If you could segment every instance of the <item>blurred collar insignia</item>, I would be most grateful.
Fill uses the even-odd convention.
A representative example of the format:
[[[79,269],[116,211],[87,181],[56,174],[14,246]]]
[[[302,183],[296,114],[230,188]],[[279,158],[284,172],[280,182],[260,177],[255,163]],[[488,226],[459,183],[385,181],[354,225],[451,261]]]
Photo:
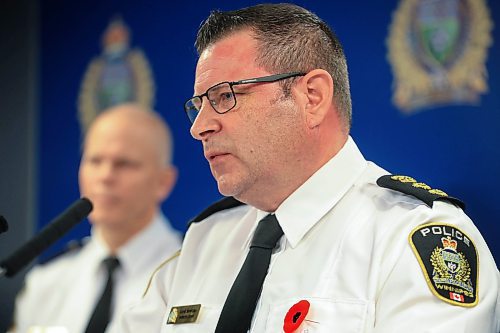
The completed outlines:
[[[144,53],[139,49],[129,47],[130,35],[129,30],[121,18],[114,18],[107,27],[102,37],[102,43],[103,49],[102,54],[94,58],[89,65],[84,76],[80,91],[78,105],[81,128],[84,134],[92,120],[103,110],[118,104],[129,102],[137,103],[148,109],[153,109],[154,85],[150,67]]]
[[[474,307],[478,302],[478,279],[479,263],[476,248],[471,238],[457,227],[442,223],[429,223],[417,227],[409,234],[409,242],[420,265],[431,292],[440,299],[451,304],[466,307]]]
[[[196,321],[198,317],[201,308],[201,304],[194,304],[196,305],[176,306],[171,308],[167,321],[167,325],[170,324],[175,324],[192,323]]]
[[[492,42],[491,30],[493,26],[485,0],[401,0],[398,8],[394,13],[387,40],[388,48],[388,60],[391,64],[394,77],[393,92],[393,102],[397,108],[408,114],[420,109],[453,104],[469,104],[476,105],[480,103],[480,95],[488,91],[486,66],[487,50]]]

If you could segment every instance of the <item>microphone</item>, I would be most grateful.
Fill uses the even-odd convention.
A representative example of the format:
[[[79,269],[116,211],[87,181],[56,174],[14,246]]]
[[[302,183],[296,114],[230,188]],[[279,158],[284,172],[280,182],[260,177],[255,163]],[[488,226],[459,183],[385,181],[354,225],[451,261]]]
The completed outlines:
[[[8,229],[8,224],[5,218],[1,215],[0,216],[0,234],[7,231]]]
[[[7,258],[0,262],[0,276],[4,275],[10,277],[14,275],[21,269],[66,233],[73,227],[87,217],[92,210],[93,206],[90,200],[86,198],[81,198],[76,201],[46,226],[34,237]]]

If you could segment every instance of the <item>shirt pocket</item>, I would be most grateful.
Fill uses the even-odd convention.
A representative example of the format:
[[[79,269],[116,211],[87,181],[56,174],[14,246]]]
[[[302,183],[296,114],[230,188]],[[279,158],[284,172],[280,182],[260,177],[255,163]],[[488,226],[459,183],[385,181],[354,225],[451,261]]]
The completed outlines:
[[[168,312],[164,317],[163,320],[161,333],[201,333],[214,332],[222,309],[219,305],[202,305],[197,318],[195,322],[191,323],[171,324],[166,324],[168,320],[169,314]]]
[[[353,299],[338,299],[304,298],[302,299],[291,299],[271,304],[265,331],[265,333],[275,333],[284,332],[283,328],[285,317],[292,306],[302,300],[306,300],[310,303],[310,307],[303,321],[293,332],[296,333],[330,333],[334,332],[351,333],[360,333],[364,329],[368,308],[368,301]]]

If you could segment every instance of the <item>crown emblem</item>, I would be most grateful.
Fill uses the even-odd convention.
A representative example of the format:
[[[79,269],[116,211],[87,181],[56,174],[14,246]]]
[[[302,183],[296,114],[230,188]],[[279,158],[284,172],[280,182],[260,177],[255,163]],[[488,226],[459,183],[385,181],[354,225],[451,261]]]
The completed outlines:
[[[457,241],[456,240],[452,240],[449,236],[445,238],[443,236],[441,239],[444,249],[447,249],[452,250],[456,252],[457,245]]]

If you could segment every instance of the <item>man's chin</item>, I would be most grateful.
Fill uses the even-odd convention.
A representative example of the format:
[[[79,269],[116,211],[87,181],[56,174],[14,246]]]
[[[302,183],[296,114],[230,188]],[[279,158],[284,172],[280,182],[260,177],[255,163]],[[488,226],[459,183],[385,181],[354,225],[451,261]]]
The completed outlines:
[[[241,195],[242,189],[242,182],[240,181],[236,181],[226,176],[217,179],[218,189],[221,194],[225,196],[231,196],[236,198]]]
[[[114,216],[109,216],[109,214],[97,214],[93,215],[89,215],[89,221],[93,226],[107,228],[111,228],[120,226],[122,222],[123,224],[124,219]]]
[[[228,186],[227,182],[222,182],[218,181],[217,183],[218,185],[218,189],[221,194],[225,196],[234,196],[238,194],[236,192],[232,186]]]

